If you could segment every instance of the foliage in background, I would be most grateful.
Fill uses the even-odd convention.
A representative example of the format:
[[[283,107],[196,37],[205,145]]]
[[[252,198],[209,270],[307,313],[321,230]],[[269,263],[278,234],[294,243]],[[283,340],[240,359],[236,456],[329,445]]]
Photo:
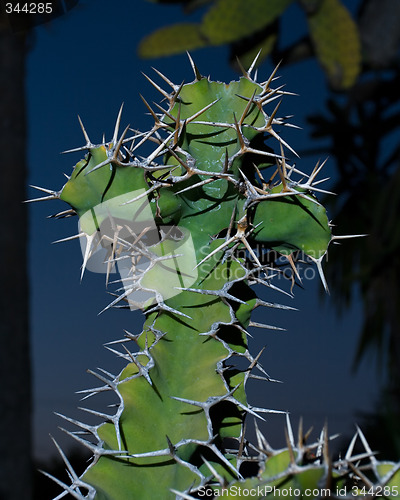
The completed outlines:
[[[205,5],[208,7],[200,22],[180,23],[158,29],[143,39],[139,47],[139,54],[144,58],[166,56],[200,48],[229,44],[231,48],[231,56],[234,61],[238,55],[243,66],[247,67],[261,48],[261,58],[265,60],[271,53],[275,60],[282,58],[285,64],[291,59],[297,59],[312,51],[320,63],[332,88],[339,90],[351,87],[355,82],[360,71],[361,57],[359,34],[354,21],[343,3],[339,0],[212,0],[199,2],[198,0],[182,0],[187,13]],[[280,25],[283,17],[294,13],[290,7],[295,4],[298,8],[295,14],[299,17],[305,16],[308,29],[305,38],[300,40],[282,54],[280,34]]]

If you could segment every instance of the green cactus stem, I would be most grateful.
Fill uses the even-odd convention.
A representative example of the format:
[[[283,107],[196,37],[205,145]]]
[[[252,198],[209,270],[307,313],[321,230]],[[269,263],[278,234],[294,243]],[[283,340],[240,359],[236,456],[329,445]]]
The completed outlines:
[[[274,409],[256,408],[247,401],[245,389],[250,377],[273,381],[260,364],[259,356],[250,354],[247,343],[248,327],[255,326],[278,331],[276,326],[251,322],[251,312],[257,307],[292,308],[260,300],[250,286],[259,282],[274,290],[273,276],[283,271],[276,261],[281,255],[297,280],[296,260],[302,255],[317,264],[323,283],[322,260],[333,237],[327,215],[315,195],[322,190],[315,178],[323,166],[317,166],[309,176],[289,164],[284,150],[296,154],[277,132],[287,122],[277,116],[279,104],[269,113],[265,109],[288,92],[272,86],[275,72],[263,83],[252,78],[253,64],[240,80],[227,85],[202,76],[190,58],[196,80],[178,86],[157,71],[170,90],[166,91],[147,77],[163,97],[167,107],[154,109],[143,99],[155,123],[149,131],[129,136],[129,126],[119,135],[121,110],[111,142],[92,143],[81,122],[86,144],[72,151],[85,151],[85,157],[76,164],[69,179],[59,192],[39,188],[48,195],[41,199],[61,199],[71,207],[55,216],[78,214],[80,222],[79,238],[85,241],[82,275],[97,251],[105,251],[105,279],[117,267],[121,275],[121,287],[114,292],[116,297],[107,307],[141,308],[145,316],[144,328],[106,346],[127,362],[121,373],[92,372],[101,385],[83,392],[86,398],[108,390],[116,395],[116,411],[108,413],[85,409],[102,420],[96,427],[62,416],[80,430],[66,432],[93,452],[93,460],[81,476],[72,471],[64,454],[72,485],[58,483],[75,498],[105,500],[188,498],[205,487],[214,487],[216,477],[223,477],[226,484],[245,481],[240,468],[244,461],[255,461],[245,448],[244,423],[248,414],[258,418]],[[273,463],[267,452],[256,461],[260,473],[253,481],[265,480]],[[154,143],[153,153],[144,158],[137,154],[143,143]],[[269,143],[279,142],[279,153],[275,153]],[[299,485],[307,474],[301,469]],[[238,368],[237,360],[243,360],[244,368]]]

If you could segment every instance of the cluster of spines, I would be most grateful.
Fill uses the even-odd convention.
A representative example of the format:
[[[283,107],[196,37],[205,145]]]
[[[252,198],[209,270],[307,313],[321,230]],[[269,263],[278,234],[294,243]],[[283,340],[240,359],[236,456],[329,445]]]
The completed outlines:
[[[276,69],[267,81],[259,84],[262,89],[260,94],[253,93],[251,98],[240,96],[247,104],[241,116],[232,123],[200,121],[200,116],[219,101],[215,100],[185,120],[180,120],[180,112],[176,118],[170,112],[177,103],[183,84],[177,86],[157,70],[158,75],[172,88],[171,94],[165,91],[148,77],[146,77],[169,103],[169,109],[165,109],[156,104],[161,114],[154,111],[143,97],[142,99],[154,120],[154,126],[146,133],[134,131],[134,136],[128,138],[129,124],[119,137],[122,107],[119,112],[112,140],[98,145],[92,143],[82,123],[79,119],[86,143],[83,147],[73,149],[68,152],[89,151],[102,145],[107,149],[107,159],[84,174],[87,175],[110,164],[126,168],[130,167],[143,169],[147,174],[148,189],[139,196],[144,197],[164,187],[172,187],[195,176],[207,177],[174,193],[178,195],[221,179],[227,180],[246,197],[245,209],[262,201],[285,196],[299,196],[318,204],[316,199],[307,194],[313,192],[328,192],[316,186],[325,180],[315,181],[324,164],[316,166],[309,177],[294,166],[288,165],[283,150],[284,146],[295,154],[293,150],[274,130],[273,125],[288,125],[284,119],[276,117],[280,103],[269,116],[262,107],[285,94],[290,94],[280,88],[272,90],[269,86],[275,77]],[[245,303],[241,299],[231,294],[230,289],[236,282],[259,283],[282,291],[270,282],[277,268],[262,265],[247,239],[254,229],[249,224],[245,215],[236,222],[236,233],[232,235],[236,213],[235,208],[227,230],[225,240],[195,266],[200,266],[219,252],[224,251],[223,261],[230,258],[239,263],[243,270],[241,279],[228,281],[221,289],[186,288],[186,292],[217,296],[229,307],[231,319],[229,323],[214,323],[209,331],[199,334],[212,337],[222,343],[227,351],[227,355],[216,368],[226,387],[226,395],[204,401],[194,401],[181,398],[175,399],[203,409],[209,423],[208,440],[200,442],[188,439],[176,444],[168,441],[165,449],[139,454],[131,454],[122,451],[119,432],[119,420],[124,408],[124,402],[118,390],[119,376],[115,377],[108,373],[92,373],[105,384],[87,391],[87,397],[106,391],[112,391],[118,395],[117,413],[110,415],[88,409],[84,410],[114,424],[118,445],[118,450],[105,450],[97,433],[98,426],[91,426],[63,416],[68,421],[82,429],[76,433],[66,432],[90,449],[94,456],[94,464],[99,456],[108,455],[125,458],[168,456],[195,472],[201,479],[201,485],[206,485],[210,478],[204,476],[197,467],[180,459],[175,451],[189,442],[208,447],[235,475],[238,479],[242,479],[239,468],[243,460],[244,432],[240,436],[236,467],[231,463],[215,445],[209,413],[211,407],[223,401],[231,401],[244,412],[259,417],[258,413],[275,411],[245,405],[234,396],[237,387],[230,388],[225,378],[226,362],[234,356],[244,357],[250,362],[244,378],[244,386],[250,377],[272,380],[258,362],[261,352],[254,358],[247,350],[243,353],[238,352],[218,336],[219,327],[226,325],[236,328],[248,335],[248,331],[241,325],[230,302]],[[236,131],[239,150],[229,158],[226,153],[224,166],[221,171],[207,171],[196,167],[196,160],[178,145],[180,136],[189,123],[232,129]],[[274,158],[283,188],[280,193],[271,193],[260,171],[255,167],[262,183],[263,188],[253,185],[241,170],[238,178],[230,172],[235,159],[247,153],[257,154]],[[150,370],[152,366],[151,350],[164,334],[156,329],[153,324],[152,330],[156,339],[151,346],[147,345],[137,353],[130,352],[125,346],[125,342],[138,339],[144,332],[135,337],[127,333],[127,338],[121,340],[124,353],[107,346],[111,350],[137,366],[138,372],[133,377],[144,377],[151,386]],[[267,133],[279,141],[281,149],[280,155],[250,147],[248,140],[243,132],[243,127],[251,127],[258,133]],[[80,491],[86,484],[70,468],[68,461],[62,453],[70,473],[72,486],[63,485],[64,490],[76,498],[94,498],[93,488],[87,484],[88,495],[84,497]],[[253,105],[257,106],[265,118],[265,126],[255,127],[245,123],[246,116]],[[189,317],[181,311],[166,304],[162,297],[157,297],[157,305],[146,310],[146,316],[156,311]],[[88,240],[82,270],[82,275],[88,260],[101,242],[95,240],[96,235],[91,236],[82,233],[64,240],[85,236]],[[243,245],[251,256],[252,266],[246,267],[235,257],[234,252],[239,245]],[[156,149],[146,158],[136,157],[137,150],[146,141],[156,142]],[[183,175],[173,175],[176,167],[157,162],[157,158],[170,154],[182,168]],[[118,295],[106,309],[124,300],[130,308],[128,291]],[[37,200],[59,199],[61,193],[38,187],[48,195]],[[290,308],[257,299],[255,306]],[[316,262],[325,288],[327,288],[321,265],[321,259],[310,258]],[[273,326],[250,321],[249,326],[280,330]],[[251,75],[256,63],[256,59],[249,70],[243,72],[244,77],[255,83]],[[296,182],[291,179],[293,172],[307,178],[306,182]],[[189,58],[197,81],[203,79],[191,58]],[[74,209],[57,213],[55,217],[74,216]],[[136,249],[123,241],[117,241],[124,249],[132,252]],[[94,436],[96,443],[81,437],[81,432],[88,433]],[[286,259],[297,274],[294,258],[290,254]],[[147,356],[148,362],[145,366],[137,360],[142,355]],[[113,265],[117,259],[113,253],[108,260]],[[255,375],[251,372],[256,367],[263,375]],[[159,171],[163,174],[157,178],[151,175]],[[163,131],[168,133],[166,139],[161,135]],[[126,203],[137,201],[137,197]]]
[[[318,204],[317,199],[308,193],[331,193],[317,186],[328,179],[315,180],[325,163],[317,164],[310,175],[287,163],[284,153],[283,146],[296,155],[295,151],[278,135],[272,126],[281,125],[296,127],[282,118],[276,117],[280,102],[269,116],[264,110],[264,106],[286,94],[294,95],[280,87],[272,89],[271,84],[275,77],[278,66],[265,82],[259,83],[251,76],[257,60],[258,55],[247,72],[243,69],[243,76],[263,89],[259,94],[253,93],[252,97],[238,96],[248,102],[239,120],[234,114],[234,123],[200,121],[198,118],[219,101],[216,99],[185,120],[173,116],[170,111],[179,100],[179,96],[184,84],[176,85],[156,69],[156,73],[173,89],[169,94],[146,75],[147,79],[169,103],[169,108],[165,109],[155,103],[161,113],[156,113],[142,96],[142,98],[154,121],[153,127],[146,133],[136,131],[134,136],[126,137],[131,126],[127,125],[119,137],[122,109],[122,105],[118,114],[112,140],[98,144],[92,142],[80,118],[79,120],[86,142],[84,146],[72,149],[64,152],[90,151],[101,146],[105,146],[108,158],[84,174],[87,175],[110,164],[126,168],[139,168],[147,172],[148,190],[125,203],[132,203],[164,187],[170,188],[195,176],[203,176],[208,177],[175,192],[176,196],[221,179],[227,180],[246,197],[244,208],[249,208],[260,202],[288,196],[297,196]],[[189,123],[235,129],[240,147],[236,153],[230,157],[226,154],[224,167],[219,171],[206,171],[196,167],[196,159],[178,146],[178,139]],[[263,187],[261,188],[251,183],[241,170],[239,179],[230,172],[234,160],[247,153],[269,156],[275,159],[277,168],[269,181],[265,180],[256,165],[254,165]],[[249,225],[246,215],[236,222],[237,229],[235,234],[231,235],[236,214],[233,211],[231,220],[224,243],[203,259],[198,266],[219,250],[230,247],[229,255],[233,254],[232,246],[244,245],[259,268],[263,268],[246,238],[255,230]],[[280,155],[267,151],[252,148],[243,132],[243,127],[249,127],[260,133],[267,133],[279,141],[281,151]],[[81,233],[58,241],[66,241],[76,238],[84,237],[88,240],[82,268],[82,276],[88,260],[101,242],[96,239],[98,235],[87,235]],[[245,123],[246,117],[252,105],[256,105],[265,118],[265,124],[260,128]],[[183,175],[172,175],[177,167],[157,162],[157,158],[164,156],[169,153],[177,160],[183,171]],[[147,141],[153,141],[158,145],[148,157],[136,157],[136,151]],[[48,195],[29,201],[38,201],[60,199],[60,192],[33,186]],[[283,187],[280,192],[273,193],[267,188],[277,173]],[[317,266],[324,288],[329,290],[321,267],[323,256],[319,258],[308,256]],[[195,82],[204,78],[200,73],[190,56],[189,57],[195,76]],[[51,217],[66,217],[76,214],[72,208],[58,213]],[[297,278],[299,278],[292,255],[286,257]],[[360,236],[356,235],[344,236],[332,236],[331,241],[335,242],[340,239]],[[305,181],[292,181],[293,173],[300,175]],[[156,178],[150,174],[163,170],[163,175]],[[162,138],[161,131],[167,131],[167,138]]]
[[[55,414],[80,429],[73,432],[60,427],[61,430],[92,452],[92,462],[81,476],[74,471],[66,456],[54,438],[52,438],[67,468],[71,482],[70,486],[45,472],[42,472],[62,487],[64,491],[57,499],[69,493],[75,498],[82,500],[94,499],[96,491],[91,485],[85,482],[84,477],[87,470],[94,465],[101,456],[109,456],[126,460],[131,458],[164,457],[171,458],[181,465],[188,468],[200,478],[200,487],[205,486],[209,483],[210,477],[205,475],[194,465],[179,458],[177,451],[182,447],[192,444],[209,449],[234,475],[239,480],[244,480],[239,470],[243,461],[242,452],[245,437],[243,431],[238,441],[238,451],[230,450],[231,454],[237,454],[236,465],[227,459],[216,444],[211,422],[210,411],[214,406],[224,401],[228,401],[238,406],[243,412],[263,420],[258,413],[286,413],[281,411],[254,407],[250,405],[245,405],[235,398],[234,394],[238,387],[231,389],[226,385],[227,393],[219,397],[211,397],[204,401],[196,401],[175,397],[173,399],[201,408],[206,416],[208,424],[208,439],[204,441],[189,439],[183,439],[177,443],[172,443],[166,435],[166,448],[143,453],[131,453],[122,449],[120,430],[120,418],[125,408],[123,399],[119,391],[119,384],[127,382],[127,378],[120,380],[120,375],[116,376],[100,368],[98,373],[88,369],[89,373],[101,381],[103,385],[79,391],[78,394],[84,394],[83,400],[102,393],[112,391],[117,397],[116,412],[108,414],[84,407],[78,409],[100,418],[103,422],[94,426],[64,415],[60,413]],[[151,386],[150,370],[155,365],[150,351],[166,333],[150,328],[157,338],[151,346],[147,346],[147,336],[145,348],[137,352],[131,352],[125,344],[132,341],[136,342],[145,332],[135,336],[125,331],[126,338],[106,344],[107,349],[137,366],[138,372],[130,378],[144,377]],[[226,343],[218,338],[215,331],[202,334],[211,336],[222,342],[229,352],[226,357],[217,364],[216,370],[224,381],[225,362],[234,356],[243,356],[249,363],[244,381],[244,385],[250,377],[274,382],[258,362],[262,351],[254,358],[248,351],[241,353],[235,351]],[[106,422],[111,422],[114,426],[119,448],[115,450],[105,449],[102,441],[98,434],[98,430]],[[119,351],[110,346],[121,343],[124,351]],[[142,364],[137,358],[146,356],[148,363]],[[255,375],[251,373],[255,367],[264,375]],[[87,488],[87,494],[85,497],[81,490]],[[247,456],[246,460],[251,461],[254,459]],[[204,458],[204,463],[210,465]]]
[[[252,444],[243,439],[240,444],[240,455],[238,456],[240,463],[255,463],[259,469],[257,476],[242,484],[242,491],[251,491],[253,497],[260,499],[265,498],[266,486],[271,485],[278,490],[273,496],[288,496],[288,492],[300,491],[300,496],[290,497],[298,499],[304,496],[317,500],[328,497],[337,500],[348,500],[356,498],[375,498],[374,493],[357,495],[357,491],[371,491],[380,496],[387,486],[386,497],[393,498],[397,495],[397,489],[400,482],[400,462],[379,462],[370,447],[362,431],[358,426],[342,459],[332,460],[329,449],[329,442],[339,435],[328,436],[327,424],[322,429],[318,439],[314,443],[306,444],[312,429],[304,433],[301,418],[299,424],[296,444],[289,416],[287,413],[285,434],[287,447],[280,449],[273,449],[255,422],[257,444]],[[210,483],[214,489],[217,498],[225,493],[228,497],[248,498],[240,494],[240,490],[235,489],[240,483],[227,481],[225,477],[217,472],[213,466],[205,460],[206,464],[210,471],[212,479]],[[191,496],[199,492],[199,487],[191,490],[182,492],[172,490],[177,496],[177,500],[195,500],[198,496]],[[287,487],[292,479],[306,475],[308,471],[317,471],[322,473],[318,479],[314,476],[305,477],[299,487]],[[285,460],[281,464],[280,470],[272,473],[268,471],[268,461],[280,456],[285,454]],[[231,487],[234,496],[228,495]],[[384,471],[378,469],[383,465]]]
[[[273,449],[255,421],[256,445],[248,442],[243,432],[238,441],[238,449],[226,450],[237,456],[235,471],[239,481],[245,481],[238,470],[244,463],[255,464],[259,470],[251,485],[254,490],[272,484],[278,489],[285,486],[285,481],[311,470],[323,472],[322,477],[317,483],[313,478],[303,485],[303,489],[314,491],[330,489],[329,497],[335,500],[349,500],[358,497],[354,488],[380,492],[398,476],[400,471],[400,462],[379,462],[359,426],[351,440],[343,458],[332,461],[329,450],[329,442],[338,435],[329,436],[326,424],[322,430],[316,443],[306,444],[312,429],[303,434],[302,419],[299,423],[297,443],[296,443],[288,413],[286,419],[287,426],[285,432],[287,447],[279,449]],[[241,483],[228,481],[206,458],[202,457],[203,462],[209,470],[209,474],[206,478],[197,468],[179,459],[176,454],[176,447],[167,438],[168,448],[147,456],[168,455],[188,467],[201,477],[201,484],[195,487],[190,487],[185,491],[170,490],[176,495],[177,500],[194,500],[199,497],[192,496],[206,486],[215,490],[228,489]],[[96,490],[76,474],[68,459],[56,441],[52,439],[66,466],[72,484],[68,485],[43,471],[43,473],[62,487],[64,491],[58,496],[57,500],[68,494],[79,500],[95,500]],[[286,452],[288,459],[280,471],[273,474],[265,474],[268,461]],[[84,429],[92,434],[96,433],[96,428],[86,425]],[[83,440],[75,434],[65,431],[80,442]],[[357,441],[363,447],[363,451],[356,450]],[[94,453],[98,452],[98,448],[92,444],[91,449]],[[339,490],[346,491],[346,495],[336,495]],[[76,421],[60,415],[72,423],[77,425]],[[378,469],[381,465],[385,466],[384,473]],[[396,482],[393,491],[395,495],[398,487]],[[118,456],[118,452],[110,451],[111,455]],[[87,495],[82,494],[83,489],[87,490]],[[215,446],[215,453],[221,453]],[[229,461],[227,466],[234,468]],[[321,497],[313,495],[314,500]]]

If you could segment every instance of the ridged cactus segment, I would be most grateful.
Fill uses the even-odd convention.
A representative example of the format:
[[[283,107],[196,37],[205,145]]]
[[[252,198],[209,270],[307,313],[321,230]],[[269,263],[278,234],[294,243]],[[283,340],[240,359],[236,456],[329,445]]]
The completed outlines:
[[[96,429],[96,439],[105,451],[113,450],[111,456],[100,452],[97,462],[85,472],[84,479],[98,492],[98,498],[122,500],[129,494],[139,498],[146,491],[152,491],[152,498],[175,498],[167,492],[172,488],[178,489],[190,485],[205,485],[206,476],[201,472],[202,462],[201,456],[206,456],[216,469],[223,471],[232,479],[237,477],[235,464],[220,451],[224,437],[239,438],[242,429],[243,413],[255,411],[247,406],[244,387],[248,374],[227,368],[231,359],[240,356],[247,360],[250,372],[257,364],[247,351],[245,329],[250,321],[250,311],[255,305],[254,295],[242,284],[243,298],[239,306],[246,309],[238,314],[244,321],[239,324],[233,307],[210,292],[219,292],[229,276],[245,276],[245,270],[239,262],[219,264],[218,272],[213,262],[207,261],[203,266],[202,281],[210,294],[203,294],[193,290],[185,291],[168,301],[168,306],[183,311],[181,315],[155,312],[149,313],[141,335],[125,341],[125,352],[120,354],[128,360],[133,359],[118,377],[108,383],[123,405],[109,423],[101,425]],[[232,347],[224,329],[234,325],[236,333],[232,335]],[[139,353],[129,352],[128,348],[132,340],[140,347]],[[157,473],[157,488],[154,490],[154,467],[160,469]]]
[[[132,198],[134,192],[138,194],[147,189],[143,171],[136,169],[109,163],[108,168],[100,169],[90,172],[93,168],[105,162],[109,162],[106,146],[90,147],[86,158],[77,163],[68,181],[59,193],[60,199],[68,203],[78,214],[83,231],[89,235],[100,228],[102,222],[109,218],[110,214],[115,217],[131,221],[136,219],[141,222],[145,220],[153,220],[153,215],[148,213],[143,216],[143,199],[133,204],[123,205]],[[129,191],[126,190],[129,185]]]
[[[331,233],[327,216],[324,207],[318,203],[316,199],[305,191],[299,190],[299,194],[294,196],[286,196],[272,200],[266,200],[257,205],[252,222],[256,228],[254,232],[254,239],[259,242],[265,243],[282,254],[288,255],[295,251],[299,251],[318,260],[326,254],[331,238]],[[271,194],[284,193],[285,186],[281,184],[270,190]]]
[[[210,442],[206,414],[198,407],[193,407],[174,397],[198,401],[206,401],[209,395],[220,396],[226,392],[223,382],[214,369],[216,364],[226,357],[226,351],[221,344],[205,342],[196,332],[185,329],[173,318],[164,315],[157,321],[150,317],[147,323],[156,331],[161,328],[168,333],[149,346],[152,366],[145,377],[139,356],[134,360],[138,366],[132,363],[122,372],[117,389],[124,403],[124,409],[118,423],[122,443],[118,443],[116,429],[112,423],[101,426],[97,431],[104,448],[118,450],[119,444],[130,458],[125,458],[122,452],[118,460],[104,456],[85,474],[84,479],[100,491],[104,491],[104,499],[143,498],[143,491],[152,491],[152,498],[173,498],[168,492],[170,488],[186,488],[188,484],[200,485],[200,477],[182,462],[190,462],[198,446],[196,442]],[[146,334],[146,325],[142,336],[149,345],[154,334]],[[188,364],[185,360],[195,358],[198,363]],[[126,488],[120,486],[128,481]],[[148,452],[150,456],[139,456]],[[127,467],[131,473],[126,473]]]
[[[47,199],[59,198],[71,205],[68,215],[77,214],[80,218],[80,237],[87,240],[82,273],[99,247],[107,249],[105,267],[108,281],[110,269],[117,265],[121,273],[121,288],[116,290],[114,299],[104,310],[112,306],[143,309],[146,319],[142,333],[126,333],[126,337],[107,346],[128,364],[117,377],[102,371],[95,374],[102,386],[85,391],[87,397],[110,390],[117,398],[116,412],[108,414],[87,409],[103,420],[98,426],[92,426],[64,417],[81,429],[69,434],[93,451],[93,461],[81,477],[71,472],[72,484],[63,488],[77,499],[124,500],[128,498],[173,499],[176,491],[189,492],[214,484],[214,473],[228,482],[242,482],[241,463],[254,461],[245,448],[244,423],[247,414],[257,417],[276,410],[254,407],[247,401],[245,389],[250,378],[272,381],[259,362],[260,353],[253,355],[248,350],[247,339],[249,326],[280,331],[276,326],[252,322],[250,313],[257,307],[291,309],[258,298],[250,286],[259,283],[278,290],[271,279],[281,268],[273,264],[276,253],[284,255],[294,271],[297,254],[301,250],[316,262],[324,283],[321,263],[332,237],[326,213],[313,193],[322,191],[315,179],[323,165],[317,166],[306,180],[295,180],[295,175],[305,175],[287,162],[285,150],[293,151],[278,134],[277,129],[286,122],[277,116],[279,104],[273,103],[287,92],[271,87],[275,72],[265,82],[257,82],[250,76],[256,60],[240,80],[228,85],[203,78],[191,60],[196,79],[192,83],[177,85],[158,73],[171,89],[169,93],[148,78],[164,98],[163,107],[157,105],[157,112],[143,99],[155,123],[149,131],[128,137],[128,126],[119,138],[120,112],[112,141],[93,145],[84,129],[86,157],[76,165],[70,178],[60,192],[45,190]],[[287,454],[266,462],[267,454],[258,457],[259,468],[265,474]],[[156,145],[148,157],[139,156],[140,145],[150,141]],[[273,153],[270,142],[279,142],[279,153]],[[82,438],[82,430],[92,435],[91,439]]]

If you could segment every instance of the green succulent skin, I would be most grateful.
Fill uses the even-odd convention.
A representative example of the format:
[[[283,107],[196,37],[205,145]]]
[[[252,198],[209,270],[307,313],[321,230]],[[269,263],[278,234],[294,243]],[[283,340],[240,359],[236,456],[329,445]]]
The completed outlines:
[[[272,410],[254,408],[246,399],[246,383],[257,373],[267,380],[271,380],[259,363],[259,356],[249,353],[247,339],[252,311],[260,305],[285,308],[259,299],[250,285],[256,280],[269,286],[271,280],[260,261],[271,251],[286,257],[294,267],[298,251],[309,257],[320,266],[332,237],[326,212],[313,193],[314,174],[305,182],[292,180],[282,146],[280,154],[273,153],[270,140],[280,139],[275,129],[284,123],[263,108],[284,91],[271,89],[272,77],[264,83],[256,82],[248,71],[239,81],[226,84],[202,77],[193,63],[196,80],[178,87],[172,84],[171,93],[162,92],[169,106],[158,115],[145,103],[155,120],[154,128],[146,135],[155,141],[155,153],[139,161],[134,147],[124,156],[121,146],[125,143],[125,134],[109,143],[93,145],[83,130],[88,143],[86,156],[76,164],[68,181],[60,191],[49,196],[65,201],[80,218],[80,229],[88,241],[90,254],[104,223],[111,219],[114,233],[110,260],[117,259],[121,248],[133,260],[145,253],[151,264],[134,286],[155,292],[156,300],[142,302],[145,323],[141,332],[128,333],[121,342],[125,349],[116,352],[128,362],[118,376],[95,374],[103,385],[87,392],[91,395],[110,390],[117,398],[117,411],[108,415],[87,409],[104,420],[94,427],[63,417],[92,435],[90,441],[77,432],[68,433],[93,451],[93,460],[80,478],[70,470],[73,484],[61,486],[76,498],[102,500],[199,498],[190,496],[213,490],[216,498],[223,487],[234,486],[247,487],[292,485],[304,494],[305,488],[316,487],[331,478],[332,470],[325,459],[309,466],[303,463],[306,450],[303,442],[278,453],[267,448],[259,437],[257,460],[243,448],[246,415],[259,416]],[[132,228],[136,223],[144,233],[151,227],[161,235],[175,231],[171,239],[163,236],[146,248],[135,246],[140,237],[136,233],[133,244],[118,236],[123,226]],[[187,238],[193,245],[193,263],[183,268],[175,247],[178,238]],[[170,297],[166,295],[171,271],[175,270],[181,284]],[[241,465],[245,461],[253,463],[254,477],[242,478]],[[130,292],[117,296],[111,305],[132,304]],[[236,359],[244,360],[245,368],[235,367]],[[184,281],[187,273],[193,278],[188,287]]]
[[[309,195],[305,199],[298,196],[290,196],[274,201],[268,201],[258,204],[252,221],[255,227],[254,236],[255,241],[270,245],[272,249],[286,255],[299,250],[318,259],[322,257],[326,252],[331,239],[331,233],[325,208]],[[269,191],[273,193],[283,192],[283,185],[278,185]]]

